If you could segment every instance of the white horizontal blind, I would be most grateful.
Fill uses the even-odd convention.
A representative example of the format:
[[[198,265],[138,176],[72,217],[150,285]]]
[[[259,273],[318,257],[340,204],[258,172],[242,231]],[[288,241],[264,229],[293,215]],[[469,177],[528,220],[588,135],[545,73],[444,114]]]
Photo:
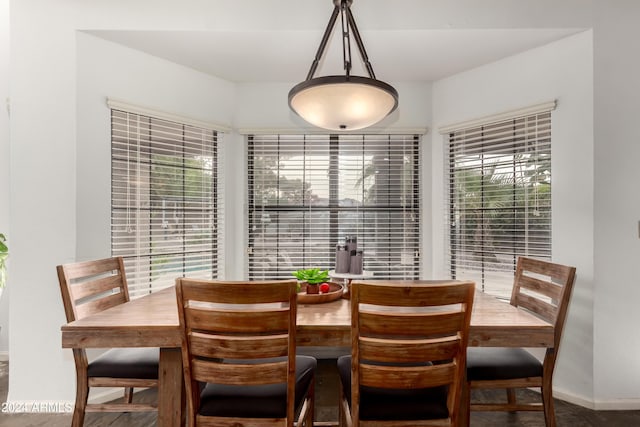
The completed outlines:
[[[217,131],[112,109],[112,197],[111,204],[112,256],[123,256],[131,297],[155,291],[173,284],[177,277],[216,278],[222,265],[222,202],[220,135]]]
[[[448,132],[445,152],[445,200],[448,237],[446,241],[446,267],[452,278],[475,280],[482,290],[506,298],[510,297],[517,256],[530,256],[542,259],[551,259],[551,113],[548,111]]]
[[[335,265],[335,245],[343,242],[347,235],[355,235],[358,239],[358,248],[363,250],[364,268],[374,273],[375,278],[394,278],[417,279],[419,274],[420,213],[419,198],[419,135],[248,135],[248,139],[249,279],[291,278],[291,272],[301,268],[333,269]]]

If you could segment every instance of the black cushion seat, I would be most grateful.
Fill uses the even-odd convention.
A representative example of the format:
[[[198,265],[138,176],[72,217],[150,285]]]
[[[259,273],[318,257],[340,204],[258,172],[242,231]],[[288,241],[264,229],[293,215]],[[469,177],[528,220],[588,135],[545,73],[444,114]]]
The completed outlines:
[[[248,386],[207,383],[201,393],[200,407],[198,413],[204,416],[233,417],[262,418],[284,418],[286,414],[286,383]],[[295,409],[300,406],[314,377],[318,361],[313,357],[307,356],[296,356]]]
[[[159,348],[115,348],[107,351],[88,364],[88,377],[134,378],[141,379],[158,379],[159,355]]]
[[[467,350],[467,380],[472,381],[512,379],[534,377],[541,377],[543,373],[543,366],[541,362],[529,352],[521,348],[481,347],[469,347]]]
[[[447,418],[449,414],[447,404],[447,387],[437,387],[424,389],[391,389],[362,386],[360,392],[360,419],[365,420],[421,420]],[[339,357],[337,363],[344,394],[351,407],[351,355]]]

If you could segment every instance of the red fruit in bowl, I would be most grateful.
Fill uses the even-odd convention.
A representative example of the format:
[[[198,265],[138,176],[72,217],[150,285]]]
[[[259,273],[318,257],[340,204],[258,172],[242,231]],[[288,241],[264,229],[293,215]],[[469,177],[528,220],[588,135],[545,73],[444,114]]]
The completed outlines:
[[[330,291],[330,285],[327,283],[322,283],[319,288],[320,292],[322,293],[326,293]]]

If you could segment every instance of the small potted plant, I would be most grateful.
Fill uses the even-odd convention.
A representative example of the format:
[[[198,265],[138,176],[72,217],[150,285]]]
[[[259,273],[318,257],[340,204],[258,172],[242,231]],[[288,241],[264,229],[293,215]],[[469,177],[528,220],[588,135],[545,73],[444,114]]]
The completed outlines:
[[[320,285],[325,283],[329,281],[329,275],[328,270],[321,270],[317,268],[312,268],[310,269],[304,269],[298,270],[292,273],[298,280],[302,282],[306,282],[306,292],[309,294],[319,294]]]

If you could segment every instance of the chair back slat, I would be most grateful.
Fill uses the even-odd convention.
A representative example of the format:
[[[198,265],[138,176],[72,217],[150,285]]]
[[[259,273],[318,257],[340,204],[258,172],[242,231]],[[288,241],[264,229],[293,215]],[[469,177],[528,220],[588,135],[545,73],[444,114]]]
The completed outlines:
[[[72,280],[74,279],[98,275],[108,271],[121,270],[121,258],[116,257],[114,258],[108,258],[97,260],[83,261],[64,265],[65,272],[68,278]]]
[[[556,301],[560,299],[562,292],[562,286],[543,280],[533,277],[528,276],[523,274],[520,278],[518,282],[520,287],[528,290],[533,293],[537,293],[541,295],[549,298]]]
[[[262,310],[256,309],[248,309],[244,310],[216,308],[211,307],[207,308],[199,307],[197,308],[185,307],[185,322],[190,329],[206,329],[212,332],[216,331],[231,333],[235,332],[254,333],[280,331],[287,331],[289,326],[289,307],[266,308]]]
[[[557,312],[557,306],[530,295],[520,294],[516,297],[516,306],[529,310],[550,323],[554,323]]]
[[[196,381],[232,385],[260,385],[282,383],[286,382],[288,367],[288,363],[286,359],[278,362],[270,362],[258,364],[234,363],[225,363],[218,361],[207,361],[200,359],[194,359],[191,366],[191,370],[193,377]]]
[[[360,357],[364,359],[373,360],[379,362],[416,363],[426,360],[444,360],[456,358],[460,349],[460,337],[452,336],[444,338],[417,340],[407,340],[405,343],[400,340],[389,340],[376,338],[362,337],[359,342],[360,348]]]
[[[413,366],[409,367],[395,366],[385,366],[366,364],[361,364],[359,373],[361,386],[366,386],[380,388],[409,389],[415,389],[437,387],[445,385],[450,385],[455,375],[456,367],[455,363],[450,362],[431,366]]]
[[[97,313],[124,303],[127,301],[124,297],[123,293],[120,292],[101,297],[98,299],[91,300],[79,305],[76,305],[76,316],[80,319],[92,314]]]
[[[251,304],[272,303],[288,301],[289,295],[289,290],[282,287],[278,281],[229,281],[185,279],[189,283],[195,285],[199,283],[203,286],[185,286],[183,289],[183,296],[184,300],[206,301],[214,301],[219,304]]]
[[[363,281],[351,283],[352,342],[352,418],[355,426],[359,423],[360,388],[364,386],[399,389],[417,389],[447,386],[449,417],[446,423],[455,423],[461,398],[461,384],[464,379],[467,341],[475,287],[474,282],[424,283]]]
[[[440,282],[431,283],[427,282],[403,281],[376,281],[377,287],[362,287],[360,297],[360,303],[393,307],[424,307],[450,305],[455,304],[464,298],[466,289],[458,287],[452,287],[451,284],[459,284],[459,282]]]
[[[108,292],[119,293],[122,283],[122,279],[119,274],[100,278],[90,281],[82,283],[74,284],[71,287],[71,293],[75,301],[81,300],[81,299]]]
[[[381,333],[384,334],[424,337],[434,335],[445,334],[460,330],[464,321],[465,313],[460,311],[454,312],[421,312],[417,313],[387,312],[374,312],[367,309],[362,309],[359,316],[360,326],[360,333],[365,334]]]
[[[226,358],[239,357],[245,359],[279,357],[286,356],[288,348],[288,335],[275,335],[258,339],[254,336],[219,336],[192,332],[189,338],[191,345],[191,352],[193,356],[207,358]]]
[[[129,301],[129,297],[123,259],[120,257],[90,261],[86,261],[56,266],[67,320],[70,322]]]

